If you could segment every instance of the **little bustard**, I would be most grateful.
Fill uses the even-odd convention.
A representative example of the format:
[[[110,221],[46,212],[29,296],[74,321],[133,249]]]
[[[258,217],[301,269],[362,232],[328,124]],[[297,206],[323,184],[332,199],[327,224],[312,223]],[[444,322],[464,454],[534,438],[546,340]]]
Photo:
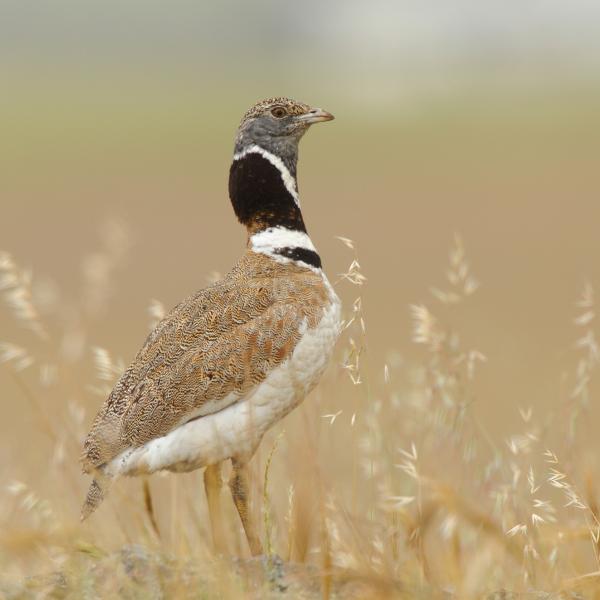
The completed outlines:
[[[184,472],[206,466],[204,479],[214,539],[222,538],[219,503],[222,461],[232,459],[230,488],[253,555],[263,552],[259,536],[248,509],[248,478],[247,465],[267,429],[297,406],[317,383],[329,361],[340,329],[340,302],[322,270],[320,258],[307,233],[299,204],[296,174],[299,141],[311,124],[334,119],[330,113],[287,98],[272,98],[255,104],[244,116],[238,129],[229,179],[229,194],[236,216],[248,230],[247,248],[239,261],[223,279],[183,300],[157,325],[100,410],[85,441],[82,459],[84,471],[94,476],[81,512],[84,519],[100,504],[111,481],[118,476],[146,474],[161,470]]]

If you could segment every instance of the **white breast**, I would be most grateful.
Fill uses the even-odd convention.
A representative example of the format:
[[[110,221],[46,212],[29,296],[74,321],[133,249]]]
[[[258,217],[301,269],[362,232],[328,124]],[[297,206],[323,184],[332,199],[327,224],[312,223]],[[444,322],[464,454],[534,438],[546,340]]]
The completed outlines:
[[[134,450],[126,450],[107,465],[106,474],[110,476],[150,473],[159,470],[188,471],[233,457],[243,459],[251,457],[267,429],[298,405],[319,380],[329,361],[340,329],[340,301],[324,275],[324,280],[329,292],[329,302],[318,325],[312,329],[305,328],[301,338],[289,359],[272,371],[266,378],[247,398],[218,412],[184,424],[163,437],[157,438]]]

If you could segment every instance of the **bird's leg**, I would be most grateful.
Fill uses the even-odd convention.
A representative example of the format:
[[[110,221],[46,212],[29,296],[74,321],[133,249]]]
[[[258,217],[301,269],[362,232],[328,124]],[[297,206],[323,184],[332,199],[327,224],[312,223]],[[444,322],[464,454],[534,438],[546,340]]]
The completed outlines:
[[[233,469],[229,483],[233,499],[243,525],[252,555],[259,555],[263,553],[262,547],[253,518],[249,509],[249,496],[248,473],[247,464],[242,463],[235,459],[232,459],[232,465]]]
[[[222,485],[221,470],[221,463],[207,466],[204,472],[204,482],[207,499],[213,542],[215,550],[219,553],[224,553],[226,549],[220,500],[220,494]]]

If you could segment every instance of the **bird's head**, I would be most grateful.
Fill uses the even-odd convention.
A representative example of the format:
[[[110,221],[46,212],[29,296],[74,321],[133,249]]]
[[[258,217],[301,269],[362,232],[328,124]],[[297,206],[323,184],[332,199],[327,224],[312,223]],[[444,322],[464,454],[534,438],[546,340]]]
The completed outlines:
[[[333,120],[333,115],[321,109],[283,97],[263,100],[249,109],[243,117],[236,135],[234,155],[229,178],[229,194],[236,216],[247,228],[251,235],[259,231],[276,228],[306,232],[300,209],[296,173],[299,140],[313,123]]]
[[[254,145],[259,147],[283,159],[286,163],[291,160],[295,162],[299,140],[312,124],[331,120],[335,117],[328,112],[285,97],[278,97],[264,100],[254,105],[244,114],[236,135],[235,152],[239,153]]]

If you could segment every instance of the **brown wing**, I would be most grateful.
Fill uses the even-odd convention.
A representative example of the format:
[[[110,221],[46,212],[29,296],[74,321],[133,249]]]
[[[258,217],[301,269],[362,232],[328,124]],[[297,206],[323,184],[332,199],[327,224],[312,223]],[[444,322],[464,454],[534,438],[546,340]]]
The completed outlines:
[[[316,326],[326,300],[321,278],[303,269],[284,272],[287,277],[255,277],[248,279],[230,278],[196,294],[176,307],[156,328],[132,364],[122,376],[96,418],[84,445],[83,462],[84,470],[89,471],[109,461],[127,448],[139,446],[154,438],[164,435],[189,419],[220,410],[242,397],[265,378],[268,373],[290,355],[298,341],[300,324],[307,318],[309,327]]]

